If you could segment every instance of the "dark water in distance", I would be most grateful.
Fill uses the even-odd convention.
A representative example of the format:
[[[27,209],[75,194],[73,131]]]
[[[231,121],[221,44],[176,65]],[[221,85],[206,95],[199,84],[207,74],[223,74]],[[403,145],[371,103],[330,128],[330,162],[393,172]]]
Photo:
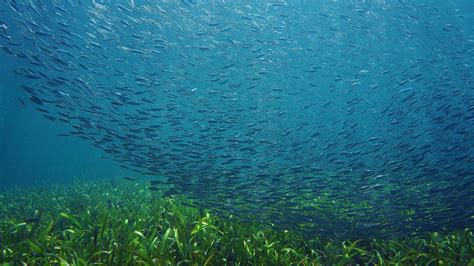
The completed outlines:
[[[55,2],[33,1],[3,1],[0,5],[0,184],[3,189],[15,185],[34,186],[38,183],[70,182],[73,178],[106,179],[128,176],[165,179],[170,187],[169,194],[183,194],[216,212],[312,232],[331,234],[361,233],[386,235],[470,227],[474,224],[474,170],[473,3],[469,1],[326,1],[319,3],[311,1],[86,1],[72,0]]]

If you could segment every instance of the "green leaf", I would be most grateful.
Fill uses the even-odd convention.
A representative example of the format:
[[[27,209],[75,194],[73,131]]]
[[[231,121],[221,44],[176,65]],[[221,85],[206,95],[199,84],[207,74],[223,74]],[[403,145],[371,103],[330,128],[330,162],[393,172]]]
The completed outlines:
[[[60,216],[68,220],[77,227],[80,228],[82,228],[81,224],[79,222],[76,218],[69,214],[62,212],[61,211]]]
[[[170,229],[172,228],[168,228],[165,233],[162,239],[162,241],[160,247],[162,253],[166,253],[167,251],[167,241],[170,234],[172,230]]]
[[[44,241],[46,240],[46,237],[50,232],[54,224],[54,220],[53,220],[51,221],[50,221],[48,225],[44,228],[42,229],[38,235],[39,240]]]
[[[27,241],[26,239],[26,242],[33,252],[34,251],[36,253],[42,253],[43,251],[43,249],[37,244],[32,241],[33,240],[28,239]]]
[[[140,237],[140,238],[145,239],[146,239],[144,235],[142,234],[144,233],[140,233],[142,232],[135,230],[137,231],[132,232],[134,233]]]
[[[214,250],[208,257],[204,263],[204,266],[208,265],[212,259],[215,255],[215,254]]]

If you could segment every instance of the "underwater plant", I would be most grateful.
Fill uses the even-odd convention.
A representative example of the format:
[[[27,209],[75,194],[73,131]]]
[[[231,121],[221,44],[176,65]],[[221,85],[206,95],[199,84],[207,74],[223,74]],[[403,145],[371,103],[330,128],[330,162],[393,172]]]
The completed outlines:
[[[44,188],[7,190],[0,194],[0,214],[2,218],[0,229],[1,254],[0,261],[1,265],[89,265],[93,264],[104,265],[349,265],[472,265],[474,261],[474,237],[471,228],[448,233],[433,232],[427,235],[388,239],[369,238],[365,239],[334,239],[315,235],[308,236],[292,230],[285,230],[254,222],[243,222],[231,216],[225,217],[213,214],[212,210],[195,208],[193,203],[181,196],[167,197],[160,192],[149,191],[145,182],[137,182],[131,185],[125,181],[102,182],[76,182],[71,185],[54,185]]]

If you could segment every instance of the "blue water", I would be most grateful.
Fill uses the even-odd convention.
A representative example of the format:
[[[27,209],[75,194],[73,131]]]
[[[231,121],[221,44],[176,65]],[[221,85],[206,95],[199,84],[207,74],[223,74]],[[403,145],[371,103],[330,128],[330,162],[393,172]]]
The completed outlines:
[[[242,216],[251,215],[285,227],[295,224],[314,231],[362,230],[390,228],[406,232],[471,227],[474,223],[474,106],[473,65],[474,43],[473,19],[474,5],[471,1],[335,1],[316,3],[312,1],[122,1],[66,1],[59,3],[33,1],[5,1],[0,4],[0,151],[0,184],[3,188],[71,181],[75,179],[110,179],[131,176],[138,179],[161,178],[174,187],[173,193],[186,195],[206,207]],[[335,212],[322,214],[305,203],[322,197],[336,205],[325,206]],[[345,205],[349,210],[342,214],[337,204]],[[352,214],[358,222],[346,220]]]

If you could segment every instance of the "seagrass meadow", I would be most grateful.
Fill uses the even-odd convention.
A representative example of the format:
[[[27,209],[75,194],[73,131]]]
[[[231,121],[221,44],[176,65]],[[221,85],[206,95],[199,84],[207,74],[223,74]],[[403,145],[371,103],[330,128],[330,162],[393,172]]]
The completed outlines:
[[[220,217],[206,210],[193,207],[193,203],[182,197],[164,196],[159,192],[150,192],[144,182],[119,181],[89,182],[78,181],[71,185],[54,185],[23,189],[18,188],[1,192],[0,261],[3,265],[212,265],[413,265],[474,265],[474,236],[470,228],[453,232],[432,232],[417,236],[389,239],[366,238],[362,239],[336,239],[317,236],[306,236],[294,230],[285,230],[255,223],[243,223],[230,217]]]

